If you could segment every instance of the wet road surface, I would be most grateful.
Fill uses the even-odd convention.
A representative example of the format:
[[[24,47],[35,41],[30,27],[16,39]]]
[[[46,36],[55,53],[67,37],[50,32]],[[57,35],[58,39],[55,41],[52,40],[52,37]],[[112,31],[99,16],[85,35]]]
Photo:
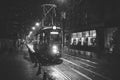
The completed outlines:
[[[72,56],[68,55],[63,55],[63,57],[59,60],[55,62],[59,62],[56,64],[47,66],[43,66],[42,69],[44,71],[51,77],[51,80],[115,80],[109,77],[111,77],[109,69],[111,69],[106,67],[109,67],[100,63],[87,60],[79,58],[76,58]],[[14,52],[10,53],[7,52],[3,54],[5,55],[1,55],[0,58],[0,80],[42,80],[43,75],[41,74],[37,76],[36,75],[38,68],[39,67],[34,68],[34,64],[30,61],[28,53],[24,52]],[[27,58],[24,57],[27,56]]]
[[[112,80],[108,77],[106,77],[106,75],[108,73],[106,72],[105,71],[104,69],[103,71],[105,72],[101,72],[102,70],[101,70],[102,68],[99,63],[87,61],[88,60],[76,60],[72,58],[68,55],[67,55],[63,58],[60,59],[64,61],[62,63],[58,65],[50,66],[46,67],[46,70],[50,70],[48,71],[50,75],[54,78],[56,78],[53,80]],[[60,76],[55,74],[59,74],[61,75],[61,78],[59,78]],[[106,73],[106,74],[103,74],[105,73]]]

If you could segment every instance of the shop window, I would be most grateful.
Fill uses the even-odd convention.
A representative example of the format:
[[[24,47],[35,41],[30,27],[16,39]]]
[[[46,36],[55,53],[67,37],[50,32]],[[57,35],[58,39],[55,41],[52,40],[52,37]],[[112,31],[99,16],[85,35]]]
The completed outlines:
[[[89,46],[95,46],[96,44],[96,30],[89,30],[91,31],[86,31],[82,32],[72,33],[71,37],[71,41],[70,45],[73,45],[74,42],[74,45]]]

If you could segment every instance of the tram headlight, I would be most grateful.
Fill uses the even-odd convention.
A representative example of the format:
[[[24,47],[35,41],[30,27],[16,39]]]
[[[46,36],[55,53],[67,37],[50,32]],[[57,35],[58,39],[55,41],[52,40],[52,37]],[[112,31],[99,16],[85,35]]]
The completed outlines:
[[[56,54],[57,53],[59,53],[58,46],[54,45],[53,44],[52,51],[52,52]]]

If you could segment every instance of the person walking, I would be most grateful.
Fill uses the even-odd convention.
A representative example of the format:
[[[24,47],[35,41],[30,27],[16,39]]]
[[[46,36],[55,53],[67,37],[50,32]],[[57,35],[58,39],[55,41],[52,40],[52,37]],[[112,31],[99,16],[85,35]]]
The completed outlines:
[[[33,48],[33,46],[34,45],[30,44],[25,45],[27,46],[30,57],[30,58],[33,64],[34,63],[35,63],[34,67],[37,67],[38,59],[37,61],[36,53]]]

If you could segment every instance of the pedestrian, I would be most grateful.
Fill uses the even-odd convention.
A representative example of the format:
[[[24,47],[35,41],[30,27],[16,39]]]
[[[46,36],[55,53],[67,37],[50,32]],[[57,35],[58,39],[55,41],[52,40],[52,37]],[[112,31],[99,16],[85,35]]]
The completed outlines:
[[[36,52],[31,50],[30,47],[29,48],[27,44],[28,51],[30,56],[30,58],[33,64],[34,63],[35,63],[34,67],[38,67],[37,66],[38,61],[36,57]]]

